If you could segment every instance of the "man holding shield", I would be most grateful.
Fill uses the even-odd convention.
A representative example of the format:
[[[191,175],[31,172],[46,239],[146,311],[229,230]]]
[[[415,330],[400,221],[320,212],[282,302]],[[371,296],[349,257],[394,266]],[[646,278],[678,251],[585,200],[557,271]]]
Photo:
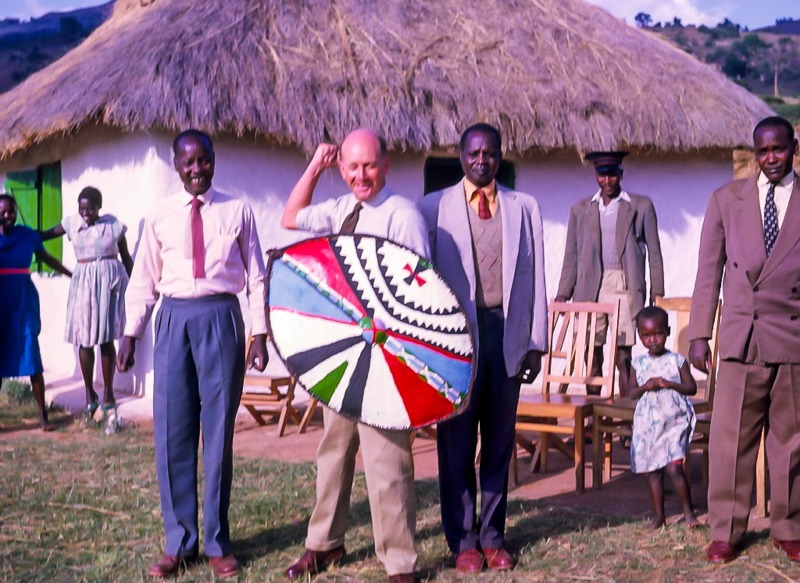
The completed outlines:
[[[413,582],[416,554],[414,546],[415,516],[414,474],[410,431],[379,429],[344,417],[326,407],[324,414],[324,433],[317,452],[318,475],[316,504],[309,522],[305,554],[284,572],[289,579],[303,578],[317,573],[342,560],[345,554],[344,542],[348,519],[350,495],[357,451],[361,446],[371,511],[376,552],[392,583]],[[332,144],[320,144],[306,170],[291,192],[281,219],[284,228],[310,231],[318,235],[361,234],[383,237],[411,249],[423,257],[428,257],[428,245],[424,221],[413,202],[406,198],[387,192],[385,181],[389,166],[385,141],[371,130],[359,129],[349,134],[340,147]],[[349,190],[347,194],[312,205],[313,194],[320,178],[326,170],[337,166]]]

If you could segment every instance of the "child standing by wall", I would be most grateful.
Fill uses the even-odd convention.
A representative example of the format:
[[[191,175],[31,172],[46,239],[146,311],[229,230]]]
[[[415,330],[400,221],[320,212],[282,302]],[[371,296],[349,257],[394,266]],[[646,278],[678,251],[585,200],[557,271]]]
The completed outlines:
[[[695,416],[693,408],[687,396],[695,394],[697,390],[696,383],[691,374],[688,362],[684,356],[667,350],[665,344],[670,332],[667,312],[657,307],[646,307],[640,311],[636,318],[638,334],[648,353],[634,359],[632,365],[634,373],[631,377],[631,397],[639,399],[634,414],[631,460],[631,466],[634,473],[647,473],[655,516],[651,526],[655,529],[665,525],[663,479],[665,471],[670,475],[683,508],[685,522],[692,527],[699,524],[692,504],[689,483],[682,466],[695,427]]]

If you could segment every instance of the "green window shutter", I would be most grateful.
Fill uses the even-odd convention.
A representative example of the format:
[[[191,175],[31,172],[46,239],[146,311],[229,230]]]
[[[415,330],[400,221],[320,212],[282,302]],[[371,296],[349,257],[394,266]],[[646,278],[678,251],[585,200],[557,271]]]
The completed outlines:
[[[18,208],[18,224],[23,224],[36,230],[49,229],[62,221],[61,171],[60,162],[44,165],[35,170],[8,173],[4,189],[16,199]],[[62,260],[63,242],[61,237],[45,243],[45,248],[60,261]],[[34,257],[31,267],[34,271],[51,273],[52,269],[41,263]]]
[[[49,229],[60,223],[62,219],[61,167],[59,162],[52,164],[44,165],[39,168],[40,182],[39,228],[43,230]],[[63,252],[63,237],[58,237],[45,243],[46,250],[58,260],[62,262]],[[53,269],[43,264],[40,271],[52,273]]]

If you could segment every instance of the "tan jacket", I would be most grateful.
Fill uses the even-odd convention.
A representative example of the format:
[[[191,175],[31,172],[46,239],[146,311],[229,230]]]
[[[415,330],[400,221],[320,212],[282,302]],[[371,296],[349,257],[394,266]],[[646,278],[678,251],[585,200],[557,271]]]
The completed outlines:
[[[630,194],[631,202],[620,200],[617,219],[616,240],[620,261],[632,299],[631,311],[634,316],[644,307],[646,299],[645,258],[649,257],[650,276],[652,295],[664,295],[664,270],[655,210],[652,201],[645,196]],[[565,253],[557,295],[575,301],[597,301],[603,274],[599,203],[590,197],[577,202],[570,211]]]
[[[689,331],[689,339],[710,338],[716,304],[722,283],[723,300],[722,317],[719,332],[719,354],[722,359],[746,360],[749,337],[756,344],[761,361],[768,363],[800,363],[800,180],[796,177],[784,220],[771,255],[766,256],[756,177],[731,182],[715,192],[710,199],[702,228],[697,275],[693,295]]]

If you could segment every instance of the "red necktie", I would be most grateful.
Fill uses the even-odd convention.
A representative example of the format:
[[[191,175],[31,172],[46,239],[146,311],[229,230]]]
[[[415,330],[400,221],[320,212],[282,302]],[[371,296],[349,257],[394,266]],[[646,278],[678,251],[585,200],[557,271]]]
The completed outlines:
[[[195,278],[205,278],[205,250],[203,230],[203,221],[200,211],[200,207],[205,203],[197,197],[193,197],[191,204],[191,212],[190,216],[191,222],[192,247],[193,269],[193,274]]]
[[[479,196],[478,207],[478,215],[481,220],[487,220],[492,218],[490,210],[488,198],[484,190],[479,189],[475,192]]]

